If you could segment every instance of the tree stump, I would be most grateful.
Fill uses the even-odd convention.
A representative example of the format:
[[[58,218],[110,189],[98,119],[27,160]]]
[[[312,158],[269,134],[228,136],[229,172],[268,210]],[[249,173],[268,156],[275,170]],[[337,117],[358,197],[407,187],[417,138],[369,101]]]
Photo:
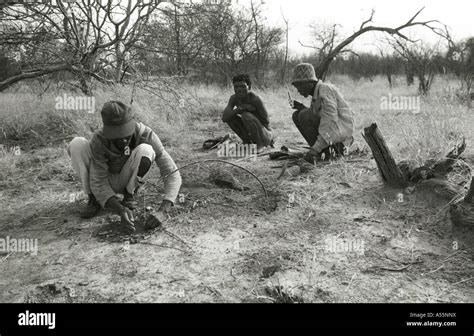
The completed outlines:
[[[389,149],[386,144],[384,139],[377,126],[378,125],[374,123],[368,127],[364,128],[364,132],[363,137],[371,149],[379,171],[384,181],[388,184],[395,187],[406,187],[407,183],[406,179],[397,165]]]
[[[471,182],[470,187],[467,194],[466,195],[463,201],[466,203],[472,203],[472,201],[474,194],[474,177],[471,177]]]

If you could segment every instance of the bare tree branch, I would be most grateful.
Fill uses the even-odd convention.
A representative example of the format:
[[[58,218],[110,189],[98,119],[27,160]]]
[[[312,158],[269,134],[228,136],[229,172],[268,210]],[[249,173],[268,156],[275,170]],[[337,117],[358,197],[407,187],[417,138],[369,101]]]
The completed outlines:
[[[48,74],[56,72],[68,70],[73,70],[70,66],[66,64],[60,65],[41,70],[35,70],[28,72],[22,73],[8,78],[0,83],[0,92],[4,90],[15,83],[19,82],[26,79],[36,78]]]
[[[324,79],[330,64],[335,57],[347,46],[360,36],[370,31],[384,32],[393,36],[397,36],[405,41],[415,42],[402,33],[401,31],[408,28],[418,26],[425,27],[439,35],[441,34],[438,28],[431,25],[433,23],[440,23],[436,20],[423,21],[417,22],[414,21],[422,11],[425,8],[421,8],[416,14],[403,24],[395,28],[374,26],[366,26],[366,24],[372,21],[374,15],[374,11],[372,11],[371,16],[361,24],[360,29],[344,40],[335,47],[329,53],[319,65],[316,70],[318,78]]]

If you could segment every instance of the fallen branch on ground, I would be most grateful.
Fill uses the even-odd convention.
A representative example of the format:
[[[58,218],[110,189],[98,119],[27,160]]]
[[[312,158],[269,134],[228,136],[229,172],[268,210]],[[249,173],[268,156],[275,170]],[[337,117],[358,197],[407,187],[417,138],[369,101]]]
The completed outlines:
[[[392,268],[380,266],[373,266],[367,270],[373,269],[376,269],[389,271],[396,272],[401,272],[407,269],[413,265],[414,264],[409,264],[399,268]]]
[[[191,250],[193,250],[191,246],[181,238],[173,233],[169,231],[162,226],[159,227],[161,228],[157,231],[162,231],[168,235],[172,238],[173,238],[179,241],[185,245],[185,246]]]
[[[474,279],[474,277],[470,277],[470,278],[465,279],[452,284],[451,284],[452,286],[465,282],[469,281],[473,279]]]
[[[372,250],[370,251],[376,254],[381,258],[389,260],[402,264],[406,265],[422,263],[423,261],[424,260],[408,261],[403,261],[397,260],[385,255],[381,255],[381,254],[374,250]]]
[[[143,241],[139,241],[138,243],[143,244],[150,245],[158,247],[168,248],[178,250],[182,252],[187,253],[189,254],[190,252],[179,248],[165,245],[157,244],[152,243]]]

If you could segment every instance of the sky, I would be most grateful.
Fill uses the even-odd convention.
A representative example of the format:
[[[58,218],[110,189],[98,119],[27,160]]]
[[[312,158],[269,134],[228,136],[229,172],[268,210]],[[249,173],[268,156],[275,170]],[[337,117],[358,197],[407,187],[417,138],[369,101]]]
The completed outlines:
[[[419,21],[438,20],[447,25],[450,29],[452,37],[456,40],[474,36],[474,1],[460,0],[395,0],[391,1],[385,0],[291,0],[263,0],[263,1],[262,8],[269,24],[284,27],[284,22],[282,18],[282,11],[289,24],[289,45],[293,54],[309,53],[311,49],[302,47],[298,41],[304,44],[311,44],[311,37],[308,26],[312,22],[341,25],[341,36],[348,36],[358,29],[363,21],[369,18],[373,8],[375,12],[372,25],[395,27],[407,22],[420,8],[425,7],[418,17]],[[377,50],[373,45],[376,39],[383,37],[383,33],[368,33],[353,43],[353,49],[360,51],[366,51]],[[439,38],[427,29],[410,30],[409,36],[416,38],[420,38],[432,44],[436,43]],[[232,0],[235,6],[249,6],[251,0]],[[259,4],[262,0],[252,0]]]

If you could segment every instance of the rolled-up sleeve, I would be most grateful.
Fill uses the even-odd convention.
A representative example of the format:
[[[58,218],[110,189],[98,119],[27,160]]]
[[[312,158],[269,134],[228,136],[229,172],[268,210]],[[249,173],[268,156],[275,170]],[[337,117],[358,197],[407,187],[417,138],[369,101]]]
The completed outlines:
[[[92,157],[90,171],[90,182],[91,190],[94,195],[103,208],[105,207],[105,203],[112,197],[116,195],[112,188],[109,181],[108,176],[108,164],[107,159],[99,140],[95,135],[91,142],[91,147]]]
[[[164,148],[158,136],[152,131],[151,144],[156,154],[156,157],[155,161],[160,171],[160,175],[164,177],[164,181],[165,193],[163,198],[170,201],[174,203],[178,195],[181,185],[182,181],[181,176],[179,172],[175,163],[169,154]]]

